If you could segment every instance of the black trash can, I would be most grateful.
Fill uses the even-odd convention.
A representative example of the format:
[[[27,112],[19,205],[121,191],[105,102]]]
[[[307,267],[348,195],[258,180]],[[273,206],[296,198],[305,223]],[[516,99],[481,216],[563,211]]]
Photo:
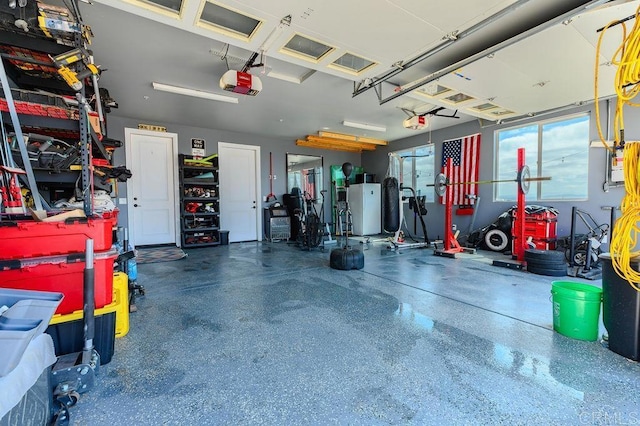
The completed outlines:
[[[608,343],[609,349],[625,357],[636,361],[640,361],[640,292],[636,291],[626,280],[618,275],[613,267],[610,253],[604,253],[599,256],[602,261],[603,315],[603,321],[608,333]],[[640,258],[635,258],[631,264],[633,269],[640,271]]]
[[[220,244],[223,245],[228,245],[229,243],[229,231],[227,230],[220,230],[219,232]]]

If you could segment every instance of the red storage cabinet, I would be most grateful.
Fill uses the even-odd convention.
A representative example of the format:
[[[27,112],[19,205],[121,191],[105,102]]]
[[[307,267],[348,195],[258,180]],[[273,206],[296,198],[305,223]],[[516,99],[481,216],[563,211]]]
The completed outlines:
[[[66,256],[44,257],[1,262],[0,279],[0,287],[17,289],[60,292],[65,295],[55,314],[67,314],[83,309],[83,285],[85,264],[83,252]],[[101,253],[95,253],[94,259],[95,293],[94,301],[96,310],[112,303],[113,299],[113,267],[117,254],[116,249]]]
[[[0,226],[0,260],[19,259],[84,252],[87,238],[94,239],[94,252],[102,252],[110,250],[113,242],[113,228],[117,223],[117,212],[111,212],[100,218],[86,218],[69,220],[64,222],[39,222],[31,220],[4,222]]]
[[[531,239],[536,249],[547,250],[555,250],[557,237],[557,215],[554,211],[538,209],[530,212],[525,212],[525,240]],[[513,209],[512,215],[514,223],[517,216],[517,210]]]

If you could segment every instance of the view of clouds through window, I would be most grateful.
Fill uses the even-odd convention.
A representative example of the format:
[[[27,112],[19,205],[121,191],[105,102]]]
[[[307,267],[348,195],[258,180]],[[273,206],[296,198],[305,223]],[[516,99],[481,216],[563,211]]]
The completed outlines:
[[[517,150],[521,147],[525,147],[525,162],[530,169],[532,177],[540,176],[551,177],[551,181],[532,182],[527,197],[527,201],[580,200],[586,200],[588,196],[589,115],[581,115],[503,130],[496,132],[496,157],[495,178],[499,180],[517,178]],[[495,201],[517,201],[517,187],[515,183],[496,184]]]
[[[402,182],[404,186],[409,186],[414,188],[417,196],[426,196],[426,202],[435,202],[435,193],[433,187],[426,187],[427,184],[433,185],[436,173],[435,168],[435,151],[433,143],[401,151],[394,152],[400,157],[403,157],[402,166],[403,175]],[[399,179],[399,172],[400,166],[398,158],[392,158],[390,165],[390,175]]]

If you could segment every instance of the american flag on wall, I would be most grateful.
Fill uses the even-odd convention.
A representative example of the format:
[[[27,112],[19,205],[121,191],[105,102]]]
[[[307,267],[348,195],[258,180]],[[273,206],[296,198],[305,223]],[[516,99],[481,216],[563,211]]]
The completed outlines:
[[[442,172],[447,178],[450,183],[478,181],[479,171],[479,159],[481,135],[479,133],[461,138],[443,142],[442,168]],[[464,205],[473,204],[475,200],[469,200],[466,195],[478,195],[478,184],[465,184],[463,185],[452,185],[451,189],[453,205]],[[447,159],[452,158],[452,166],[449,171],[447,167]],[[441,203],[446,203],[446,194],[441,199]]]

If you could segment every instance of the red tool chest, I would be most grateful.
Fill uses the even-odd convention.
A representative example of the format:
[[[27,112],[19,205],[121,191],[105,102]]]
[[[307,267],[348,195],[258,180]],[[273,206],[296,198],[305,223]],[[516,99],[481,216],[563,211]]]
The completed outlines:
[[[554,209],[541,206],[526,206],[525,211],[525,240],[528,241],[531,237],[531,242],[534,244],[536,249],[547,250],[555,250],[557,237],[557,213]],[[514,223],[517,216],[517,209],[512,210],[512,216]],[[511,229],[515,229],[514,225]]]
[[[94,242],[95,308],[101,308],[113,302],[113,267],[118,252],[112,248],[113,240],[113,229],[117,224],[118,210],[103,213],[100,217],[68,219],[62,222],[42,222],[31,220],[4,221],[0,225],[0,287],[29,290],[48,291],[63,293],[64,297],[57,310],[56,314],[67,314],[83,309],[83,284],[84,278],[86,241],[91,238]]]
[[[110,212],[101,218],[87,218],[68,220],[64,222],[39,222],[32,220],[23,220],[3,222],[0,228],[0,260],[20,259],[44,256],[61,255],[80,252],[84,252],[87,238],[93,239],[95,252],[107,251],[111,248],[113,241],[113,228],[117,223],[117,212]]]
[[[64,256],[55,256],[6,261],[0,261],[0,287],[26,290],[53,291],[65,294],[55,313],[59,314],[67,314],[83,309],[83,288],[85,264],[83,252]],[[94,300],[96,309],[101,308],[113,302],[113,265],[118,253],[115,249],[106,252],[94,253]]]

